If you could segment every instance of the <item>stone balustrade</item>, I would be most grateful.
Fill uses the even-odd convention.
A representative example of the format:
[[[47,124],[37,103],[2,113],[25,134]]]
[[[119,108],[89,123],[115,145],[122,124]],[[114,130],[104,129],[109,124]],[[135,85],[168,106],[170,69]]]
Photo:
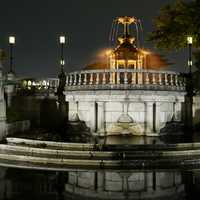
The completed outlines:
[[[23,79],[19,80],[19,84],[20,83],[18,87],[21,89],[27,89],[31,90],[32,88],[36,88],[38,90],[51,90],[56,91],[57,88],[59,84],[59,79],[55,78],[48,78],[44,79]]]
[[[154,89],[173,90],[185,90],[185,82],[184,78],[179,75],[181,74],[171,71],[165,71],[137,69],[118,69],[116,70],[98,70],[78,71],[70,73],[67,76],[66,86],[66,90],[87,89],[135,89],[151,89],[156,88]]]

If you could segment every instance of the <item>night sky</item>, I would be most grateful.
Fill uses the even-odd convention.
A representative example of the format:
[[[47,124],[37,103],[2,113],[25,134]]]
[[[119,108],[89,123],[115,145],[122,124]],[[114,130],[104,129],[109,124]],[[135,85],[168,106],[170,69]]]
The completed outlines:
[[[112,21],[115,17],[127,15],[136,17],[142,20],[145,35],[152,30],[153,26],[152,21],[154,16],[158,14],[161,7],[170,2],[174,2],[174,0],[5,0],[1,0],[1,6],[0,17],[1,21],[0,34],[0,47],[8,51],[8,35],[16,35],[16,45],[14,51],[14,68],[18,76],[37,77],[56,77],[59,69],[59,50],[58,39],[59,35],[63,33],[71,38],[70,44],[66,45],[65,52],[66,66],[65,64],[66,72],[83,68],[86,64],[90,63],[94,60],[96,53],[105,48],[109,45],[108,39]],[[186,65],[186,52],[176,53],[169,55],[170,61],[175,63],[169,69],[180,71],[185,71]],[[152,44],[145,42],[145,47],[152,47]],[[5,70],[8,70],[8,62],[4,62]]]

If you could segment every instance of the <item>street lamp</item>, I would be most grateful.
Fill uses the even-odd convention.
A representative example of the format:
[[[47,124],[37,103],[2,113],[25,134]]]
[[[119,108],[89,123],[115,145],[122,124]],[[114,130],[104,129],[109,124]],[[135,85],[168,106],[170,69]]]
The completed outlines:
[[[15,36],[9,36],[9,40],[10,52],[10,72],[13,72],[13,47],[15,44]]]
[[[187,38],[187,42],[189,49],[189,53],[188,62],[189,72],[191,76],[192,70],[192,48],[193,38],[190,36],[188,36]]]
[[[66,43],[66,39],[65,36],[61,36],[60,35],[59,40],[61,47],[61,58],[60,59],[61,71],[64,71],[65,60],[64,59],[64,44]]]

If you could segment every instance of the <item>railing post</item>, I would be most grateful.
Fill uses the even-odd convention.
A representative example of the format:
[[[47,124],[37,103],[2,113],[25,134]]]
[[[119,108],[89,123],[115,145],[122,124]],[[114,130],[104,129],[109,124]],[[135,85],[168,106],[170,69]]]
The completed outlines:
[[[171,74],[170,75],[170,85],[174,85],[173,76],[175,75]]]
[[[124,84],[128,84],[127,71],[125,71],[124,74]]]
[[[175,85],[178,86],[178,75],[176,73],[175,78]]]
[[[96,73],[96,85],[100,84],[99,83],[99,73]]]
[[[112,72],[110,72],[110,74],[109,81],[111,85],[113,83],[113,79]]]
[[[120,84],[120,72],[116,72],[117,74],[117,84]]]
[[[136,84],[136,72],[132,72],[132,84]]]
[[[152,83],[155,84],[156,84],[156,74],[154,73],[152,73]]]
[[[106,74],[107,73],[103,72],[103,76],[102,81],[103,84],[106,84]]]
[[[93,83],[93,73],[90,73],[90,83],[88,84],[92,85]]]
[[[73,85],[77,85],[77,75],[78,74],[74,73],[74,81]]]
[[[149,72],[146,72],[145,75],[145,79],[146,77],[145,83],[148,84],[150,83],[149,76]]]
[[[69,78],[68,74],[66,77],[66,84],[68,87]],[[55,86],[56,88],[56,84],[55,82]]]
[[[162,73],[159,73],[158,76],[158,81],[159,85],[162,85]]]
[[[81,85],[82,79],[81,81],[82,76],[81,72],[79,75],[78,73],[78,85]]]
[[[70,80],[69,85],[72,86],[73,82],[73,75],[72,74],[68,75],[70,76]]]
[[[166,72],[164,75],[164,79],[165,85],[168,85],[168,76],[167,78],[168,74]]]
[[[87,73],[84,73],[84,80],[83,84],[86,85],[87,83]]]
[[[142,80],[143,76],[142,78],[143,74],[140,72],[138,72],[138,84],[142,85],[141,84],[143,83],[143,78]]]

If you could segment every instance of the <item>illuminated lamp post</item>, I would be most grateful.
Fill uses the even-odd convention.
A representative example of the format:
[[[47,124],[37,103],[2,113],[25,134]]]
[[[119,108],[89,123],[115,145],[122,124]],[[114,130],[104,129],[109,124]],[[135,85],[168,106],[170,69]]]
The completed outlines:
[[[61,72],[65,71],[64,70],[65,61],[64,58],[64,46],[66,42],[65,37],[66,36],[60,36],[59,39],[60,44],[61,48],[61,56],[60,58]]]
[[[10,54],[10,68],[9,72],[13,73],[13,48],[15,44],[15,37],[13,36],[9,36],[9,40]]]
[[[193,99],[194,93],[193,86],[192,69],[192,48],[193,38],[190,36],[187,37],[188,53],[188,65],[189,69],[185,76],[186,78],[186,95],[185,99],[186,109],[186,117],[185,121],[186,129],[186,135],[185,135],[187,140],[192,140],[193,132]]]
[[[65,122],[64,121],[67,117],[66,105],[65,100],[65,96],[63,92],[64,92],[66,83],[66,75],[64,71],[65,60],[64,59],[64,46],[66,43],[66,39],[63,35],[59,37],[60,51],[61,49],[60,60],[60,64],[61,70],[58,76],[59,80],[59,84],[57,90],[58,100],[59,104],[59,108],[61,120],[61,122]],[[62,137],[64,133],[61,133],[61,135]],[[62,124],[61,125],[62,127]]]

